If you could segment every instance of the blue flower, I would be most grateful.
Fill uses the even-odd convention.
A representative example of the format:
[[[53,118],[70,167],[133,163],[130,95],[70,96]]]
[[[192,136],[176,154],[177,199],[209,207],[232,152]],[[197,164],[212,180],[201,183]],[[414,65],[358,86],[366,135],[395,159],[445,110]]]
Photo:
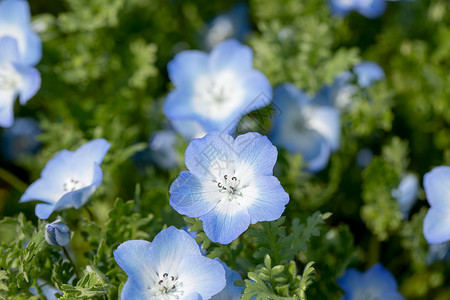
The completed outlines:
[[[128,275],[128,279],[122,290],[121,299],[125,300],[144,299],[185,299],[189,300],[208,299],[222,290],[225,286],[225,272],[220,263],[201,255],[199,248],[194,239],[184,231],[172,226],[163,230],[154,238],[153,243],[141,240],[133,240],[122,243],[114,252],[114,257],[117,263]]]
[[[59,222],[61,222],[62,221],[58,220],[46,225],[45,232],[45,240],[46,240],[48,244],[55,246],[64,246],[68,244],[71,238],[71,233],[67,225]]]
[[[426,239],[430,244],[446,242],[450,240],[450,217],[449,219],[450,211],[450,166],[438,166],[433,169],[424,175],[424,186],[428,202],[431,206],[425,217],[423,226],[423,232]]]
[[[209,50],[221,42],[231,38],[243,41],[251,30],[251,25],[249,19],[249,8],[247,3],[236,3],[230,10],[218,15],[212,20],[207,29],[204,37],[206,46]]]
[[[398,188],[392,190],[391,195],[398,201],[403,218],[403,219],[407,219],[410,211],[417,199],[417,195],[419,190],[419,182],[417,176],[411,173],[409,173],[402,179],[398,187]]]
[[[274,144],[283,148],[292,153],[301,153],[307,165],[308,170],[315,172],[322,170],[327,164],[329,159],[330,153],[335,151],[339,148],[340,140],[340,114],[337,109],[329,105],[321,105],[290,83],[278,86],[275,90],[274,97],[274,102],[279,108],[282,113],[274,117],[273,122],[273,126],[270,137]]]
[[[56,293],[61,294],[63,293],[56,288],[43,280],[39,278],[37,280],[37,284],[42,294],[45,298],[47,300],[57,300],[57,298],[55,295]],[[32,294],[38,297],[40,297],[39,293],[37,291],[36,287],[30,287],[29,290]]]
[[[105,139],[95,139],[83,145],[74,152],[66,150],[63,150],[49,161],[41,173],[41,178],[30,185],[21,198],[19,202],[25,202],[35,200],[39,200],[46,203],[37,204],[35,210],[36,216],[42,219],[47,219],[53,211],[63,210],[72,207],[78,209],[87,202],[89,198],[100,185],[102,181],[103,174],[100,165],[110,145]]]
[[[354,10],[364,16],[368,18],[376,18],[382,15],[386,8],[386,0],[330,0],[330,4],[332,12],[336,15],[341,16],[346,16],[350,11]]]
[[[428,251],[426,257],[426,261],[427,265],[430,265],[436,262],[449,261],[450,261],[450,242],[443,242],[445,243],[429,244]]]
[[[219,293],[215,295],[210,299],[213,300],[237,300],[241,299],[242,294],[241,294],[244,287],[239,287],[233,284],[237,280],[242,280],[242,278],[238,272],[230,269],[229,267],[218,258],[213,259],[220,263],[223,267],[225,271],[226,277],[226,287]]]
[[[354,66],[354,71],[357,77],[357,82],[359,86],[365,88],[369,86],[376,81],[378,81],[384,78],[385,76],[383,69],[376,63],[371,61],[364,61]]]
[[[176,133],[172,130],[162,130],[154,133],[149,141],[149,146],[151,158],[153,163],[160,167],[164,169],[171,169],[177,167],[179,163],[178,159],[178,155],[175,147],[176,145]]]
[[[380,299],[391,300],[402,300],[404,298],[398,290],[397,282],[392,274],[379,263],[377,263],[364,273],[361,273],[355,269],[348,269],[343,276],[338,279],[338,284],[345,294],[340,300]]]
[[[23,0],[4,0],[0,2],[0,38],[8,36],[17,41],[18,51],[18,62],[24,65],[33,66],[38,63],[42,55],[42,46],[40,38],[32,29],[30,23],[30,11],[28,3]],[[4,47],[0,45],[0,49]],[[1,58],[4,55],[0,55]]]
[[[185,162],[189,171],[183,171],[173,183],[170,188],[170,204],[178,213],[191,217],[198,217],[203,223],[203,227],[206,234],[212,241],[224,244],[230,243],[245,231],[252,224],[262,221],[270,221],[278,219],[284,210],[289,198],[277,179],[272,175],[277,156],[277,150],[267,138],[257,133],[249,133],[241,135],[234,139],[226,133],[209,133],[204,138],[192,140],[186,149]]]
[[[167,95],[164,105],[164,112],[171,121],[195,121],[205,132],[222,131],[233,133],[241,117],[246,114],[269,104],[272,94],[271,85],[263,73],[252,68],[253,53],[251,49],[235,40],[228,40],[214,47],[210,54],[195,50],[184,51],[176,55],[174,59],[168,63],[169,77],[176,88]]]
[[[16,40],[10,37],[0,37],[0,127],[9,127],[13,124],[14,114],[13,116],[14,102],[17,96],[19,96],[19,102],[23,105],[36,94],[40,87],[41,81],[40,74],[36,69],[23,64],[20,60],[19,54],[18,43]],[[0,21],[2,16],[0,14]]]
[[[35,119],[29,118],[17,118],[12,126],[3,130],[1,137],[0,150],[5,159],[12,162],[19,162],[22,157],[36,153],[40,147],[41,144],[38,139],[38,136],[41,132],[39,124]]]

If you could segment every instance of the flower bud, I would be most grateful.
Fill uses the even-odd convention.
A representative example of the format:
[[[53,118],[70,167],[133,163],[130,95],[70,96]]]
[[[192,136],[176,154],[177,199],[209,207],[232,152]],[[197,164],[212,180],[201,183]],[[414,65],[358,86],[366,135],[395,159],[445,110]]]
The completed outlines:
[[[45,238],[47,242],[51,245],[56,246],[64,246],[68,244],[71,238],[71,233],[67,225],[60,223],[59,224],[60,220],[58,220],[54,222],[46,225]]]

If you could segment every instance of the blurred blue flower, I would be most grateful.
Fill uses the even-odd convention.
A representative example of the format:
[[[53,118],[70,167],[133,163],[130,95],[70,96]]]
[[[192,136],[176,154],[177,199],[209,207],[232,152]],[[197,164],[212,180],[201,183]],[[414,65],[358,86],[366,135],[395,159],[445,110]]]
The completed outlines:
[[[48,244],[55,246],[64,246],[68,244],[71,238],[71,233],[67,225],[62,223],[61,224],[61,220],[57,220],[53,222],[46,225],[45,232],[45,240],[46,240]]]
[[[265,74],[252,68],[253,54],[251,49],[235,40],[228,40],[214,47],[210,54],[201,51],[193,50],[183,51],[177,54],[173,60],[169,62],[168,67],[169,77],[176,88],[167,95],[164,105],[164,112],[171,121],[195,121],[205,132],[222,131],[233,133],[241,117],[252,111],[268,105],[272,96],[272,88]]]
[[[20,60],[18,46],[18,42],[14,39],[10,37],[0,37],[0,127],[10,127],[13,123],[14,117],[13,113],[14,109],[14,103],[17,96],[19,96],[19,102],[23,105],[36,94],[40,87],[41,81],[40,74],[36,69],[23,64]],[[0,14],[0,21],[2,17]]]
[[[184,231],[171,226],[157,234],[153,241],[133,240],[122,243],[114,252],[114,257],[117,263],[128,275],[128,279],[122,290],[121,299],[125,300],[144,299],[186,299],[190,300],[207,299],[221,291],[225,286],[225,272],[221,264],[202,255],[194,239]]]
[[[42,55],[42,45],[39,36],[32,30],[30,22],[30,9],[27,1],[21,0],[4,0],[0,2],[0,38],[8,36],[17,41],[18,53],[18,58],[17,62],[21,65],[33,66],[38,63]],[[4,47],[3,44],[0,49]],[[0,58],[3,56],[1,53]]]
[[[364,61],[354,66],[354,71],[356,75],[357,79],[357,82],[359,86],[365,88],[371,85],[371,84],[384,78],[385,76],[383,69],[376,63],[371,61]]]
[[[450,242],[446,242],[442,243],[434,244],[429,244],[428,251],[426,257],[426,261],[427,265],[429,265],[436,262],[449,261],[450,261]]]
[[[338,284],[345,294],[340,300],[380,299],[387,300],[402,300],[404,298],[398,290],[398,285],[393,275],[379,263],[377,263],[364,273],[359,272],[355,269],[348,269],[343,276],[338,279]]]
[[[424,187],[428,201],[431,206],[424,219],[423,230],[424,235],[428,243],[432,244],[445,242],[450,240],[450,166],[439,166],[434,168],[429,172],[424,175]]]
[[[384,13],[386,6],[386,0],[330,0],[330,4],[332,13],[339,16],[345,16],[353,10],[368,18],[375,18],[379,17]]]
[[[403,218],[403,219],[407,219],[410,211],[417,199],[417,195],[419,190],[419,182],[417,176],[414,174],[410,173],[404,176],[399,185],[398,188],[392,190],[391,193],[394,198],[398,201]]]
[[[368,165],[369,165],[373,158],[373,154],[372,150],[368,149],[369,148],[365,148],[358,151],[356,159],[356,163],[358,167],[364,168]]]
[[[31,118],[17,118],[12,126],[4,129],[1,138],[1,148],[0,150],[3,156],[7,161],[18,162],[20,158],[26,155],[30,155],[36,153],[40,146],[41,145],[38,139],[38,136],[41,132],[38,122]]]
[[[249,19],[249,8],[247,3],[237,3],[229,10],[216,16],[209,24],[204,35],[204,42],[207,49],[211,49],[218,44],[228,39],[233,38],[243,42],[251,30],[251,25]]]
[[[245,287],[239,287],[233,284],[237,280],[242,280],[242,278],[238,272],[230,269],[229,267],[218,258],[213,259],[220,263],[223,267],[225,271],[226,281],[226,285],[224,289],[219,293],[215,295],[210,299],[213,300],[237,300],[241,299],[241,293],[244,288]]]
[[[357,91],[357,86],[351,82],[355,81],[355,77],[352,73],[348,71],[344,71],[334,79],[333,83],[329,85],[326,85],[320,89],[314,97],[313,101],[315,105],[333,106],[341,110],[345,110],[352,106],[352,99],[354,95]]]
[[[53,211],[63,210],[72,207],[78,209],[87,202],[89,198],[100,185],[102,181],[103,175],[100,165],[110,145],[105,139],[95,139],[81,146],[74,152],[66,150],[61,151],[49,161],[41,173],[41,178],[30,185],[21,198],[19,202],[26,202],[35,200],[39,200],[45,202],[36,205],[35,212],[37,217],[41,219],[47,219]]]
[[[274,117],[270,138],[274,144],[283,148],[292,153],[301,153],[309,171],[316,172],[322,170],[327,164],[329,159],[330,153],[335,151],[339,148],[340,140],[340,115],[339,110],[329,105],[323,105],[317,102],[306,94],[290,83],[278,86],[275,90],[274,97],[274,102],[279,108],[282,113]]]
[[[198,217],[202,220],[205,233],[212,241],[224,244],[230,243],[245,231],[250,225],[260,221],[270,221],[278,219],[282,214],[289,199],[289,195],[285,192],[277,178],[272,175],[277,156],[277,150],[267,138],[257,133],[249,133],[239,136],[235,139],[226,133],[209,133],[204,138],[192,140],[186,149],[185,162],[189,171],[183,171],[173,183],[170,188],[170,204],[178,213],[191,217]]]
[[[176,133],[172,130],[160,130],[153,134],[149,141],[149,146],[151,158],[152,162],[158,166],[164,169],[170,169],[175,168],[179,165],[178,156],[175,146],[176,146]]]
[[[57,298],[55,295],[56,293],[61,294],[63,294],[58,289],[43,280],[39,278],[37,280],[37,284],[39,288],[46,300],[57,300]],[[37,291],[36,287],[30,287],[29,290],[32,294],[38,297],[40,297],[39,293]]]

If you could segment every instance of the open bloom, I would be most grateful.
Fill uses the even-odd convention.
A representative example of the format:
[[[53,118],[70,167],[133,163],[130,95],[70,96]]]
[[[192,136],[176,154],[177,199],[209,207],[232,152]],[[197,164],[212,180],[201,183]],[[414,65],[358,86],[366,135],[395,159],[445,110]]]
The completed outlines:
[[[438,166],[433,169],[424,176],[424,186],[428,202],[431,206],[425,217],[423,226],[423,232],[426,239],[430,244],[446,242],[450,240],[450,166]]]
[[[178,159],[178,155],[176,149],[176,133],[172,130],[167,129],[165,130],[161,130],[154,133],[149,140],[149,148],[152,162],[158,166],[164,169],[172,169],[178,166],[179,162]]]
[[[192,140],[186,149],[185,162],[189,171],[183,171],[173,183],[170,188],[170,204],[178,213],[191,217],[198,217],[202,220],[205,233],[212,241],[224,244],[230,243],[246,230],[250,225],[260,221],[271,221],[279,218],[289,200],[289,196],[284,190],[276,177],[272,176],[277,157],[277,150],[266,137],[256,133],[249,133],[239,136],[235,139],[227,134],[213,132],[202,138]]]
[[[42,46],[40,38],[32,29],[30,23],[30,10],[27,1],[21,0],[4,0],[0,2],[0,38],[8,36],[17,41],[19,62],[24,65],[33,66],[38,63],[42,55]],[[4,47],[0,45],[0,49]]]
[[[46,203],[37,204],[35,210],[36,216],[42,219],[47,219],[53,211],[61,210],[73,207],[77,209],[86,203],[90,197],[101,183],[103,175],[100,165],[110,145],[105,139],[97,139],[84,144],[75,151],[62,150],[54,157],[49,161],[41,173],[41,178],[30,185],[21,198],[19,202],[25,202],[35,200],[39,200]]]
[[[128,275],[128,279],[122,290],[121,299],[126,300],[143,299],[188,300],[209,299],[225,287],[225,272],[220,263],[205,257],[201,253],[194,239],[184,231],[172,226],[161,231],[152,242],[137,240],[128,241],[121,244],[114,252],[114,257],[117,263]]]
[[[233,284],[237,280],[242,280],[242,278],[238,272],[230,269],[229,267],[218,258],[213,259],[220,263],[223,267],[225,271],[226,275],[226,285],[224,289],[220,292],[212,297],[212,300],[237,300],[241,299],[242,294],[241,293],[244,288],[245,287],[239,287]]]
[[[376,18],[381,16],[384,12],[386,8],[386,0],[330,0],[330,4],[332,12],[337,15],[341,16],[345,16],[353,10],[368,18]]]
[[[403,300],[404,298],[398,290],[398,285],[393,275],[379,263],[377,263],[364,273],[359,272],[355,269],[348,269],[343,276],[338,279],[338,284],[345,293],[341,300],[368,300],[370,299]]]
[[[23,64],[20,59],[19,53],[18,42],[14,39],[10,37],[0,37],[0,126],[5,127],[12,126],[14,117],[13,113],[14,107],[14,102],[17,96],[19,96],[19,102],[23,105],[36,94],[40,87],[41,81],[40,74],[36,69]]]
[[[270,83],[263,73],[252,68],[253,53],[251,49],[235,40],[227,40],[214,47],[210,54],[195,50],[184,51],[176,55],[174,59],[168,63],[169,77],[176,88],[168,94],[164,104],[164,112],[171,121],[190,121],[198,124],[205,132],[220,131],[233,132],[242,116],[252,111],[265,106],[269,103],[272,96],[272,91]]]
[[[274,97],[274,101],[282,113],[274,117],[273,126],[270,137],[274,144],[284,148],[292,153],[301,153],[306,163],[309,170],[314,172],[322,170],[328,162],[330,153],[335,151],[339,148],[340,140],[340,115],[339,110],[329,105],[322,105],[311,98],[292,84],[287,83],[279,86],[275,90]]]

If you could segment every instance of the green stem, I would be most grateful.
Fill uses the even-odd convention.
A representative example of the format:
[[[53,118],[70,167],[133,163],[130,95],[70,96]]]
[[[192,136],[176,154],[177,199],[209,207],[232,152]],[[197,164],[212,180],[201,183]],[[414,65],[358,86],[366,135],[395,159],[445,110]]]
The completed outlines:
[[[380,243],[376,235],[371,235],[369,243],[368,256],[368,260],[367,262],[369,267],[378,262],[379,262],[380,250]]]
[[[26,184],[17,177],[10,172],[0,167],[0,179],[4,180],[7,183],[22,193],[26,190],[27,186]]]
[[[63,245],[62,247],[63,251],[66,257],[69,261],[71,264],[78,279],[81,279],[78,269],[73,261],[70,256],[67,250]]]

